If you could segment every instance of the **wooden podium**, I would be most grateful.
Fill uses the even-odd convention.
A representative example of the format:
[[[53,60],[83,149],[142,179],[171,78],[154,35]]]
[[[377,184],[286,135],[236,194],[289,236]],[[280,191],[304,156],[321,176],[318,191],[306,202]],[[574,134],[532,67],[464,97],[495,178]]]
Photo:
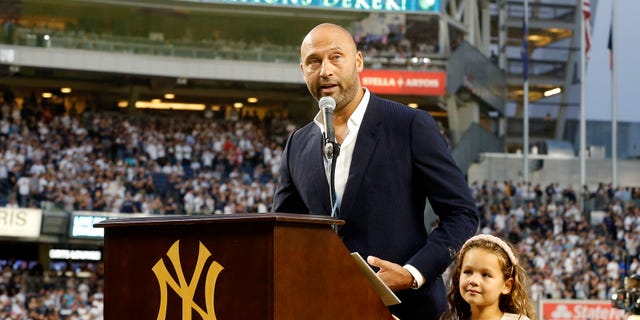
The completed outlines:
[[[140,319],[224,320],[237,319],[392,319],[391,315],[363,273],[356,265],[347,249],[330,226],[345,222],[324,216],[273,213],[269,214],[241,214],[205,216],[164,216],[106,220],[94,225],[105,229],[104,253],[105,279],[104,285],[105,303],[104,315],[106,320]]]

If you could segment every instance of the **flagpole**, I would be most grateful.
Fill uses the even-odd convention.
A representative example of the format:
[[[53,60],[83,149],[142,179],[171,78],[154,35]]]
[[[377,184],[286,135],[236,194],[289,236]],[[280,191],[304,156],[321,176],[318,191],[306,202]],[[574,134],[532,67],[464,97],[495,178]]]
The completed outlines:
[[[524,0],[524,14],[522,47],[523,71],[523,145],[523,170],[525,187],[529,181],[529,114],[529,91],[528,68],[528,43],[527,45],[528,37],[528,0]]]
[[[580,35],[581,39],[580,44],[580,64],[581,62],[580,71],[580,118],[579,122],[580,126],[580,147],[579,151],[580,163],[580,188],[583,188],[585,184],[586,168],[586,94],[585,90],[586,78],[586,60],[585,43],[586,41],[585,26],[584,3],[585,0],[580,0]],[[584,209],[584,199],[581,199],[582,205],[582,209]]]
[[[611,73],[611,92],[612,114],[612,185],[614,189],[618,187],[617,166],[617,134],[618,136],[617,127],[617,102],[616,95],[617,91],[616,82],[616,76],[615,51],[615,18],[614,20],[615,12],[615,0],[612,0],[611,29],[610,39],[611,43],[610,53]]]

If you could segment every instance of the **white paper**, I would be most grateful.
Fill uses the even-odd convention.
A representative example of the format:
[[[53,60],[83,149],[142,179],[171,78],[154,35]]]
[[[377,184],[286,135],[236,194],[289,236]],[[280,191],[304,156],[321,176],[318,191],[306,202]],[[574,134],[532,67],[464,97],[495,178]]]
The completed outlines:
[[[370,282],[376,292],[386,306],[395,305],[401,303],[399,299],[395,294],[377,275],[374,271],[358,252],[352,252],[351,255],[358,266],[362,271]]]

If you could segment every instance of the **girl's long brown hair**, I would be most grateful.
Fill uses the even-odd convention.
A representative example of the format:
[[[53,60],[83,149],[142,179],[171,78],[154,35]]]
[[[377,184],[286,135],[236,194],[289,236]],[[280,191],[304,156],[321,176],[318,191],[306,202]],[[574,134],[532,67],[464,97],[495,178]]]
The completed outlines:
[[[528,290],[529,280],[526,272],[520,263],[514,265],[508,257],[506,252],[497,243],[487,240],[479,239],[466,244],[459,253],[458,258],[453,266],[450,277],[449,290],[447,297],[449,304],[449,309],[441,316],[441,320],[459,320],[470,319],[471,315],[470,305],[465,301],[460,293],[459,285],[462,263],[466,253],[473,248],[481,248],[489,251],[496,255],[502,268],[502,271],[505,281],[513,277],[513,283],[511,293],[500,296],[499,306],[500,310],[504,312],[525,315],[531,319],[535,319],[535,313],[529,298]],[[517,251],[511,244],[507,243],[517,257]]]

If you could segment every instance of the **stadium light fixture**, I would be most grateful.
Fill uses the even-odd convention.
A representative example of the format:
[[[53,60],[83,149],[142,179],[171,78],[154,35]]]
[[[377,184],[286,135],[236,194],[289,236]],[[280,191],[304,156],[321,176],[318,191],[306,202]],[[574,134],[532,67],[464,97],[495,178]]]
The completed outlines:
[[[203,104],[181,103],[167,102],[155,101],[136,101],[135,107],[141,109],[146,109],[177,110],[198,111],[203,111],[207,107]],[[153,100],[159,100],[158,98]]]
[[[431,61],[432,60],[428,57],[413,57],[409,60],[414,64],[429,64]]]
[[[175,98],[175,94],[171,93],[165,93],[164,96],[164,98],[170,100]]]
[[[258,102],[258,98],[256,97],[249,97],[248,99],[247,97],[247,102],[250,103],[256,103]]]
[[[560,87],[556,87],[556,88],[551,89],[544,92],[544,96],[547,97],[557,94],[561,92],[561,88]]]
[[[68,87],[64,87],[60,89],[60,92],[63,93],[67,94],[72,92],[72,89]]]

